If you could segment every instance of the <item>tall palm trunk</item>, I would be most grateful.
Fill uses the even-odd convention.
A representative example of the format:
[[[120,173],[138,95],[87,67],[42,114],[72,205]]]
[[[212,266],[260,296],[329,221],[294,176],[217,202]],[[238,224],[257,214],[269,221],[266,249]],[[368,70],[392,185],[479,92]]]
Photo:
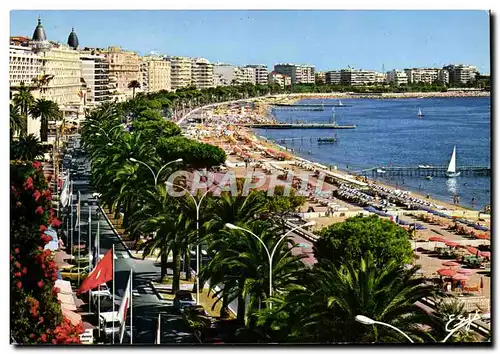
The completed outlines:
[[[173,275],[172,290],[174,294],[179,290],[180,290],[180,282],[181,262],[181,254],[178,249],[174,248],[173,253]]]
[[[163,282],[163,281],[167,275],[167,267],[168,255],[163,252],[162,251],[160,260],[161,268],[161,277],[160,281]]]
[[[241,295],[239,296],[238,297],[237,316],[237,320],[240,324],[244,324],[245,320],[245,300]]]
[[[47,117],[43,117],[41,118],[40,135],[40,139],[42,142],[46,142],[48,139],[48,119]]]
[[[227,318],[229,315],[229,304],[227,294],[223,293],[222,305],[221,308],[220,313],[220,317],[225,318]]]
[[[189,248],[186,252],[185,259],[184,270],[186,274],[186,280],[189,281],[190,281],[192,277],[191,274],[191,254]]]

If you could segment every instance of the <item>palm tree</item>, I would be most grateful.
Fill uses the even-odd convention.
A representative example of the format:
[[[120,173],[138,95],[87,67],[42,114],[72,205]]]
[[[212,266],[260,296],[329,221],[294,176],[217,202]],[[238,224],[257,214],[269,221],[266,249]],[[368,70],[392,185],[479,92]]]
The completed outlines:
[[[22,82],[21,83],[17,92],[14,96],[13,99],[14,104],[19,107],[21,114],[27,117],[30,109],[33,105],[35,103],[35,99],[31,93],[31,89]]]
[[[57,119],[61,117],[61,113],[58,106],[55,102],[49,100],[41,99],[37,99],[33,106],[30,109],[30,114],[35,118],[41,118],[40,137],[42,142],[47,141],[48,135],[48,124],[49,120],[53,119]]]
[[[32,134],[20,136],[18,140],[11,142],[11,159],[14,160],[33,161],[43,156],[44,152],[44,146],[40,144],[38,138]]]
[[[133,90],[133,98],[135,98],[135,90],[142,87],[141,86],[140,84],[137,80],[133,80],[128,84],[128,88]]]
[[[12,137],[16,134],[21,135],[21,136],[26,135],[27,123],[26,117],[20,113],[19,107],[15,105],[11,104],[10,105],[10,133],[11,139],[12,141]]]
[[[426,284],[421,278],[415,277],[418,267],[406,270],[394,261],[389,262],[384,269],[376,268],[372,257],[369,253],[361,262],[359,267],[350,263],[344,264],[337,268],[326,262],[303,274],[296,284],[300,284],[287,295],[281,307],[275,310],[287,312],[290,321],[286,326],[292,340],[323,342],[403,342],[407,341],[399,333],[381,326],[366,326],[355,321],[356,315],[363,315],[375,320],[393,325],[413,336],[414,340],[422,340],[421,324],[427,322],[423,319],[428,315],[415,304],[423,297],[433,297],[438,293],[435,286]]]
[[[228,304],[237,299],[238,303],[237,318],[243,324],[248,314],[262,307],[262,302],[269,298],[269,259],[262,243],[253,236],[245,232],[226,229],[220,232],[220,237],[210,244],[209,253],[214,256],[199,274],[204,281],[210,280],[210,289],[219,286],[220,290],[216,292],[214,296],[222,295],[222,301]],[[273,290],[278,294],[286,289],[288,285],[297,281],[298,270],[302,267],[301,256],[292,255],[293,242],[289,240],[280,242],[273,258],[272,271],[273,280],[272,284]],[[269,222],[260,221],[253,224],[253,232],[259,237],[269,250],[273,249],[279,239],[276,228]]]

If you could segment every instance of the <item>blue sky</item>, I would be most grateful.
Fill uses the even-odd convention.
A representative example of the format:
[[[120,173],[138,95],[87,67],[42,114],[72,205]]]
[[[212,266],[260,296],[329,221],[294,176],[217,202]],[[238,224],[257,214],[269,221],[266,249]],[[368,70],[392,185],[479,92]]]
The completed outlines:
[[[386,70],[413,67],[438,67],[451,63],[476,65],[481,72],[490,73],[489,16],[486,11],[326,11],[145,11],[11,11],[10,35],[32,35],[39,14],[49,39],[66,43],[71,27],[75,27],[81,46],[98,47],[118,45],[144,55],[152,51],[172,55],[205,57],[214,63],[220,61],[238,65],[261,63],[272,67],[275,63],[282,62],[313,64],[319,70],[341,69],[350,65],[360,69]]]

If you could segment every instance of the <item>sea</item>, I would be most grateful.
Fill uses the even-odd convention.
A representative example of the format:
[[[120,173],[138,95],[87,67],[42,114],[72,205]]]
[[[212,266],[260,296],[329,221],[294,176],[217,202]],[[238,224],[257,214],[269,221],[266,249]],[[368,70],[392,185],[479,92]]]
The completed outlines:
[[[330,123],[334,117],[338,125],[356,125],[355,129],[337,130],[321,129],[287,129],[283,130],[263,129],[255,129],[255,133],[290,149],[297,155],[309,160],[336,167],[341,170],[356,171],[382,166],[414,166],[423,165],[448,166],[454,146],[456,146],[456,166],[490,166],[491,136],[491,102],[489,97],[467,98],[366,99],[342,99],[343,107],[324,107],[324,111],[290,111],[273,109],[272,113],[278,121],[287,123],[300,121],[310,123]],[[379,173],[374,178],[402,189],[430,195],[438,199],[452,203],[454,195],[459,195],[461,206],[480,211],[487,205],[491,205],[491,176],[467,176],[462,173],[460,177],[450,178],[434,176],[431,181],[423,176],[387,177]],[[339,99],[326,99],[318,100],[308,99],[297,102],[303,104],[312,103],[339,104]],[[332,137],[336,134],[338,142],[331,144],[318,144],[316,137]],[[303,140],[283,141],[282,139],[303,137]],[[367,172],[366,176],[373,179],[372,172]],[[424,117],[417,117],[420,108]]]

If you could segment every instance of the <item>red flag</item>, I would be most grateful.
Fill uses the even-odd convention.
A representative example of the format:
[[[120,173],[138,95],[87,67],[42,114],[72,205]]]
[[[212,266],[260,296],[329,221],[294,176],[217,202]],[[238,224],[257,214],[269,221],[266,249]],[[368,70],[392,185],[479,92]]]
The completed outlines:
[[[105,283],[113,279],[113,252],[111,248],[99,262],[96,266],[88,276],[82,283],[78,291],[79,294],[87,292],[87,291]]]

